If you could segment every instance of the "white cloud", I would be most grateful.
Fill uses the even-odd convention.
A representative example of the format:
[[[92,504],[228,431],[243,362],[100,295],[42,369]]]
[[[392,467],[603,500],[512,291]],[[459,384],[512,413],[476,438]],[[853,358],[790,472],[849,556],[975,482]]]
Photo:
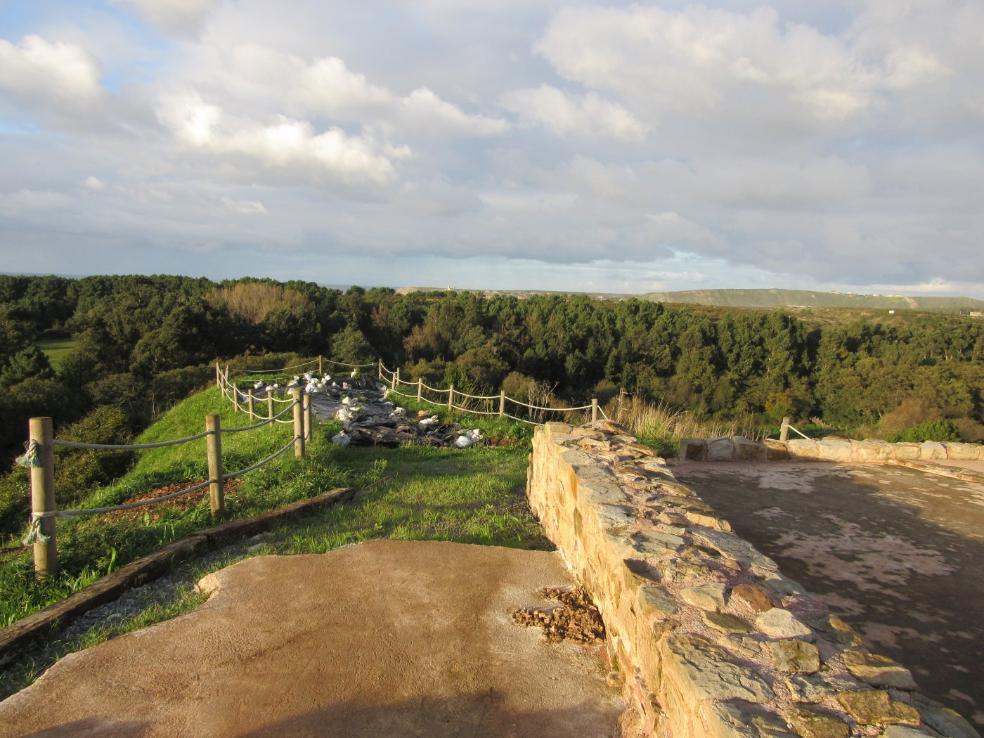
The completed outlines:
[[[931,82],[946,74],[946,67],[930,49],[902,43],[879,49],[875,55],[862,53],[856,42],[801,24],[781,22],[779,12],[767,7],[746,13],[692,5],[678,11],[651,6],[633,6],[627,9],[588,7],[566,8],[555,15],[536,49],[565,77],[598,89],[613,90],[653,117],[662,109],[703,116],[717,113],[802,118],[822,123],[848,121],[869,109],[877,95],[888,90],[913,87]]]
[[[394,104],[394,96],[387,89],[369,83],[364,75],[350,71],[342,60],[336,57],[322,57],[307,65],[297,57],[292,57],[289,62],[296,71],[292,78],[283,81],[289,88],[288,96],[292,102],[307,111],[333,115],[345,114],[353,111],[362,112]]]
[[[443,100],[428,88],[422,86],[400,100],[400,120],[411,127],[421,131],[430,129],[432,133],[443,135],[455,135],[480,137],[500,134],[509,130],[509,124],[501,119],[468,114],[453,104]]]
[[[267,210],[263,203],[258,201],[244,200],[236,200],[227,196],[223,196],[220,200],[223,205],[228,209],[233,212],[246,215],[257,214],[267,214]]]
[[[197,28],[216,4],[218,0],[116,0],[119,4],[131,6],[135,9],[148,21],[156,26],[169,31],[186,32]]]
[[[504,95],[501,100],[503,106],[515,113],[526,123],[538,124],[557,134],[564,136],[571,135],[604,136],[619,139],[636,141],[645,138],[647,128],[624,107],[605,99],[593,92],[577,96],[568,94],[545,83],[537,88],[514,90]]]
[[[159,120],[184,144],[208,153],[241,156],[286,173],[294,173],[316,183],[327,177],[347,183],[386,184],[394,178],[395,170],[391,160],[410,157],[410,149],[377,142],[368,136],[353,136],[334,126],[317,134],[309,122],[280,116],[272,123],[265,124],[240,120],[227,115],[217,106],[206,103],[196,93],[166,97],[158,108]]]
[[[91,175],[86,177],[82,184],[87,189],[93,191],[100,191],[104,190],[106,186],[104,182],[97,177]]]
[[[16,45],[4,39],[0,39],[0,93],[7,93],[21,100],[61,108],[76,108],[90,105],[98,101],[103,95],[100,79],[99,65],[93,56],[84,49],[74,44],[48,40],[36,35],[27,35]]]

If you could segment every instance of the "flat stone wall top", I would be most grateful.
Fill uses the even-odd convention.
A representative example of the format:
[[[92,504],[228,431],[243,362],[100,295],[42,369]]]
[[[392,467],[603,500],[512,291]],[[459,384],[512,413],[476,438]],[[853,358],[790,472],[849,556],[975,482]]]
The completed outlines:
[[[807,459],[844,462],[975,460],[984,460],[984,444],[957,443],[951,442],[891,443],[880,440],[856,440],[833,437],[821,439],[794,439],[784,442],[769,440],[758,442],[739,437],[708,439],[686,439],[680,442],[680,459],[699,461],[758,461],[792,459]]]
[[[617,425],[603,422],[577,428],[550,422],[535,432],[528,484],[529,503],[575,575],[590,591],[606,622],[609,652],[624,673],[626,694],[638,712],[637,733],[678,738],[741,736],[745,738],[844,738],[860,736],[892,738],[975,738],[974,727],[954,712],[919,695],[909,669],[864,648],[858,634],[797,583],[783,576],[774,562],[732,532],[729,524],[687,487],[675,479],[663,460]]]

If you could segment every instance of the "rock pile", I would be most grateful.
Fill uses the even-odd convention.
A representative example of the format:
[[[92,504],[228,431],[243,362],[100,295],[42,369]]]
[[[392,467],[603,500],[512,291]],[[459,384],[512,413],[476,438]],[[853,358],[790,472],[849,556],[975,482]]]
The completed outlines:
[[[644,735],[779,738],[798,735],[804,738],[977,738],[976,730],[958,714],[920,695],[908,668],[865,649],[858,634],[797,583],[780,574],[776,563],[732,532],[729,524],[690,489],[677,481],[661,459],[618,426],[603,422],[577,428],[555,422],[536,430],[528,484],[529,503],[574,573],[589,591],[605,620],[608,650],[626,675],[626,692],[641,714]]]
[[[396,447],[407,444],[464,448],[488,443],[478,429],[468,429],[457,423],[442,423],[438,416],[422,411],[413,419],[407,417],[405,410],[386,399],[388,392],[385,385],[374,381],[353,379],[336,386],[322,386],[318,392],[312,394],[312,410],[320,418],[337,420],[343,424],[343,431],[333,437],[333,443],[342,446],[377,446]]]

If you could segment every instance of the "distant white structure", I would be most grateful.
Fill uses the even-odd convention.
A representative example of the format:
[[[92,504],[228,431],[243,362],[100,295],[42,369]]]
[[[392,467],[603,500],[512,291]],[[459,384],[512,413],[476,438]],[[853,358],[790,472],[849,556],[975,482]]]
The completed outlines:
[[[893,315],[897,312],[896,311],[895,309],[891,309],[888,311],[889,315]]]

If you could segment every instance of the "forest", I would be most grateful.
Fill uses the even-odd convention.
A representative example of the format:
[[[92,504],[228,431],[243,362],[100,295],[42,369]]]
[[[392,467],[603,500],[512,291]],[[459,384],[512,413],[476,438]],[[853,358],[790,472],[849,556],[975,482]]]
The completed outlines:
[[[21,450],[29,416],[52,415],[59,431],[102,442],[120,442],[144,427],[163,410],[210,380],[212,360],[236,357],[245,363],[282,352],[357,362],[381,359],[406,377],[469,391],[504,390],[520,399],[539,388],[564,401],[594,397],[608,403],[623,389],[634,397],[710,419],[743,418],[769,428],[785,415],[847,434],[876,435],[894,440],[929,434],[939,440],[984,441],[984,321],[953,315],[913,313],[903,321],[846,318],[821,324],[779,311],[675,306],[637,299],[601,300],[575,295],[506,296],[464,292],[399,292],[385,288],[337,290],[309,282],[248,279],[221,282],[174,276],[97,276],[75,279],[47,276],[0,276],[0,448],[5,466]]]

